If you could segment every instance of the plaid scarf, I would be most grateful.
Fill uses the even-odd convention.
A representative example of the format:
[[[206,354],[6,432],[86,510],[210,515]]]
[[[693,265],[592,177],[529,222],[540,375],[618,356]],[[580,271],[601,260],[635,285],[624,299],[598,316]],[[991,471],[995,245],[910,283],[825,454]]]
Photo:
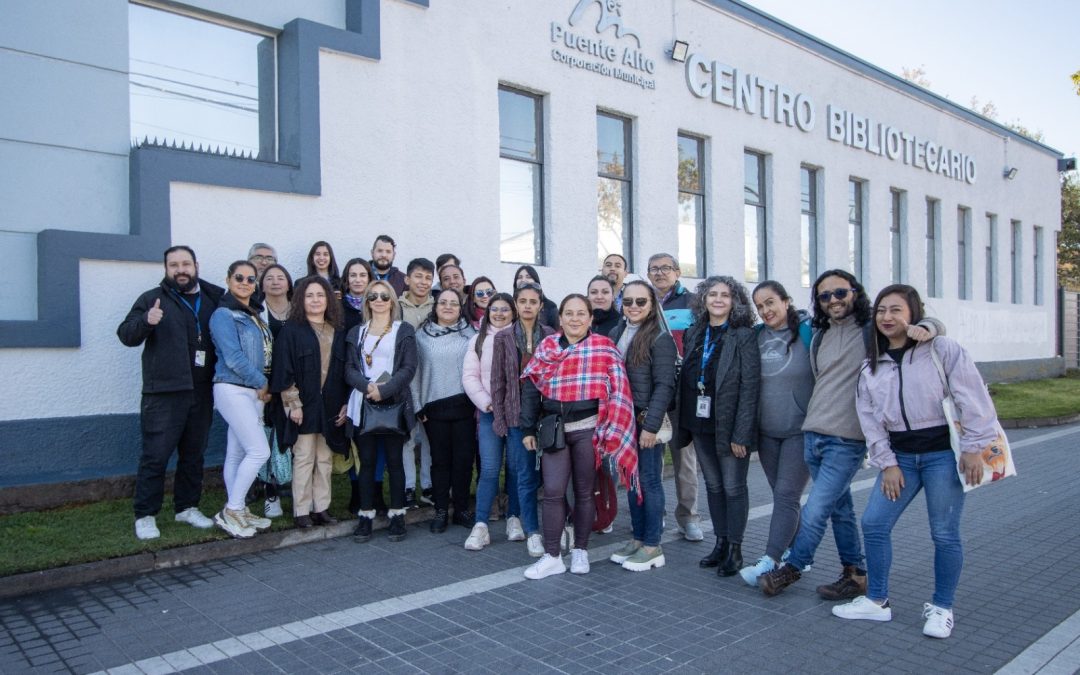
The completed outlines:
[[[610,338],[590,333],[585,339],[565,349],[559,344],[560,334],[554,334],[542,340],[521,376],[529,378],[545,398],[568,402],[572,401],[597,400],[599,405],[597,425],[593,437],[597,469],[603,459],[613,460],[620,478],[626,486],[636,490],[641,500],[641,491],[638,479],[637,452],[632,395],[621,356]]]

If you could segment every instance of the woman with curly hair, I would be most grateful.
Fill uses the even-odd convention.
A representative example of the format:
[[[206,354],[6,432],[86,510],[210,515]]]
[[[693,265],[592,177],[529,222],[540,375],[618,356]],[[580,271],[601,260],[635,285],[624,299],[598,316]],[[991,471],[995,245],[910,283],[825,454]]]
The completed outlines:
[[[717,567],[719,576],[734,576],[742,566],[741,544],[748,518],[749,504],[747,486],[749,455],[757,439],[757,409],[760,381],[760,359],[756,333],[753,329],[755,313],[745,287],[729,276],[711,276],[697,286],[693,308],[695,320],[684,336],[685,354],[679,388],[681,399],[679,426],[682,434],[693,438],[697,456],[705,478],[709,508],[716,539],[714,550],[698,563],[704,568]]]

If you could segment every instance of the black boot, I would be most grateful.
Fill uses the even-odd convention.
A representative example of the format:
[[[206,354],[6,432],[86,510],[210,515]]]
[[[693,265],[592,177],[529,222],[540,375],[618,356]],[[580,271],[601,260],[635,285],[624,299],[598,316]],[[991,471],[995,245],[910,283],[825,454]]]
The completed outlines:
[[[449,515],[447,509],[437,509],[430,525],[430,531],[437,534],[445,532],[448,526]]]
[[[355,542],[362,543],[369,541],[372,535],[372,520],[369,518],[364,516],[360,516],[356,528],[354,529],[353,536]]]
[[[402,541],[406,536],[407,532],[405,524],[405,516],[400,514],[390,517],[388,532],[388,539],[392,542]]]
[[[743,566],[743,558],[741,552],[741,543],[731,543],[729,549],[729,554],[719,567],[717,572],[718,576],[728,577],[737,574]]]
[[[717,540],[713,550],[707,555],[699,561],[699,567],[706,568],[717,567],[728,558],[730,546],[727,538]]]
[[[350,485],[351,493],[348,508],[350,514],[357,514],[360,509],[360,485],[358,479],[350,480]]]

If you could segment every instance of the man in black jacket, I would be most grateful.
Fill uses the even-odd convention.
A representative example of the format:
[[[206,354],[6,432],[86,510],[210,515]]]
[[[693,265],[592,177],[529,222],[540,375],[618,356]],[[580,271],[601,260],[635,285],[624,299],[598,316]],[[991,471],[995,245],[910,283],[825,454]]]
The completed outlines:
[[[165,276],[159,286],[144,293],[137,299],[117,331],[120,341],[128,347],[143,345],[142,362],[143,385],[140,414],[143,447],[137,474],[134,502],[136,536],[140,539],[153,539],[161,536],[155,520],[163,501],[166,468],[174,450],[178,451],[174,493],[175,519],[203,529],[212,527],[213,522],[198,510],[202,489],[203,459],[213,412],[212,383],[216,358],[209,332],[209,321],[223,294],[223,289],[199,280],[195,252],[187,246],[172,246],[164,252]]]

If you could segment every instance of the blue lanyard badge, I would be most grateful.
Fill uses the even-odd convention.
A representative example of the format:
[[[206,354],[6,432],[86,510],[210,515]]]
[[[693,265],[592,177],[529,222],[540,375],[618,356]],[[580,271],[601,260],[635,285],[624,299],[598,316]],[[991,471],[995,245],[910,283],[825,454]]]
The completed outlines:
[[[201,321],[199,314],[202,296],[201,291],[196,300],[194,306],[193,306],[177,291],[170,289],[173,293],[193,314],[195,318],[197,334],[197,342],[201,345],[202,337]]]
[[[701,394],[704,394],[704,376],[707,365],[718,343],[711,341],[711,326],[707,326],[705,334],[705,338],[702,353],[701,363],[698,382],[698,389]]]

